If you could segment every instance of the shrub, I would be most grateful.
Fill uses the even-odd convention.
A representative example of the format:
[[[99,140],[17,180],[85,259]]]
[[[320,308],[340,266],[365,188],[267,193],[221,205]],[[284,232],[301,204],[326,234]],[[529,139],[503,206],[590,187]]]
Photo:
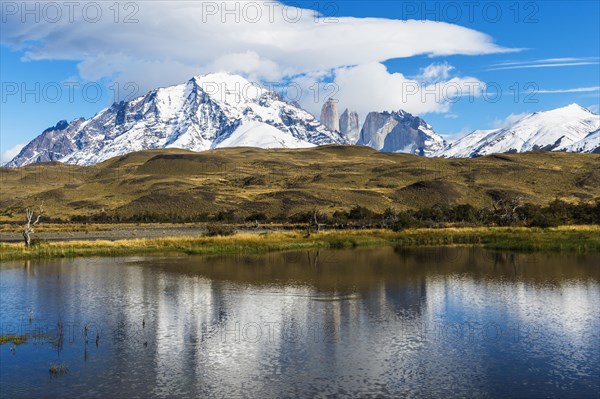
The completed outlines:
[[[260,221],[258,222],[263,222],[268,220],[268,218],[266,214],[262,212],[255,212],[248,216],[245,220],[249,222]]]
[[[235,210],[231,209],[223,211],[219,211],[215,216],[216,221],[223,221],[232,222],[236,220],[236,217]]]
[[[235,234],[235,229],[231,226],[222,225],[218,224],[209,224],[206,226],[207,230],[206,236],[230,236]]]
[[[396,215],[396,219],[391,227],[392,230],[398,232],[410,227],[414,227],[418,224],[416,220],[410,215],[406,212],[400,212]]]
[[[353,220],[361,220],[370,219],[374,217],[375,213],[369,209],[365,207],[359,206],[355,206],[349,211],[348,215],[348,219]]]
[[[558,221],[554,218],[548,215],[540,213],[538,213],[534,215],[529,224],[532,227],[542,227],[540,228],[556,227],[559,225]]]
[[[300,212],[293,215],[289,217],[289,221],[292,223],[307,223],[311,221],[313,216],[312,212],[307,211],[305,212]]]

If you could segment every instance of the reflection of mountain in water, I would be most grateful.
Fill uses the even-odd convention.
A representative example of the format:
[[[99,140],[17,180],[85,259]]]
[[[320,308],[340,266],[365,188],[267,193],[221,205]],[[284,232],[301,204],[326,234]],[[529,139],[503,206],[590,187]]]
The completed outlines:
[[[579,256],[499,253],[466,248],[378,249],[275,253],[257,256],[104,259],[33,262],[24,268],[20,263],[3,265],[0,271],[2,282],[2,321],[22,320],[24,309],[31,307],[37,317],[55,323],[60,316],[65,322],[95,322],[103,329],[99,350],[89,350],[88,361],[84,360],[80,339],[66,345],[61,357],[77,373],[69,376],[73,384],[42,384],[44,391],[31,392],[31,396],[83,396],[92,387],[108,396],[277,397],[330,395],[360,397],[366,396],[483,397],[496,393],[523,392],[523,396],[553,396],[548,378],[564,380],[564,396],[581,397],[598,387],[598,381],[584,376],[596,376],[600,366],[596,336],[600,329],[599,304],[600,255]],[[543,337],[501,340],[438,339],[435,322],[445,326],[465,321],[501,327],[519,325],[547,332]],[[9,397],[20,389],[15,372],[31,360],[22,350],[19,355],[2,358],[2,389]],[[47,380],[47,370],[42,367],[29,369],[28,378]],[[54,361],[57,353],[38,348],[35,360]],[[405,332],[406,325],[427,326],[428,335]],[[110,334],[119,328],[127,339],[113,341]],[[525,377],[534,383],[524,388],[520,383]]]

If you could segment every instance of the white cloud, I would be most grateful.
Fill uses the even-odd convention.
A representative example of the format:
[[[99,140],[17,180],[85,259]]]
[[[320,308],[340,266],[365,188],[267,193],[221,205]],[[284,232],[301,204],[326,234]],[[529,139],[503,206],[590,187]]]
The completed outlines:
[[[595,86],[593,87],[584,87],[567,89],[545,90],[537,90],[536,93],[546,94],[563,93],[570,93],[591,92],[595,92],[600,91],[600,86]]]
[[[0,153],[0,165],[4,165],[6,163],[10,161],[17,155],[18,155],[25,145],[26,144],[18,144],[13,147],[7,150]]]
[[[138,23],[122,23],[123,19],[136,9],[121,10],[116,24],[113,2],[94,2],[102,7],[102,17],[95,23],[86,22],[82,17],[83,2],[75,9],[74,22],[69,21],[68,9],[63,9],[63,17],[55,24],[43,20],[37,24],[31,16],[23,23],[20,14],[6,15],[1,27],[1,43],[25,52],[24,58],[30,60],[68,60],[77,62],[81,78],[90,82],[102,79],[137,83],[140,94],[155,87],[179,83],[201,73],[221,70],[240,73],[252,79],[278,80],[296,76],[319,76],[343,67],[356,66],[357,70],[341,72],[340,81],[350,74],[365,80],[357,85],[367,93],[356,92],[353,85],[353,97],[376,97],[374,83],[361,67],[372,69],[374,65],[389,59],[419,55],[442,56],[459,54],[472,55],[517,51],[496,45],[488,35],[465,27],[444,22],[341,17],[330,23],[322,18],[315,19],[314,11],[284,6],[278,3],[244,1],[234,2],[151,1],[127,3],[139,8],[134,16]],[[422,79],[446,80],[451,68],[446,64],[436,64],[423,71]],[[401,76],[380,74],[378,82],[398,82],[405,79]],[[388,108],[397,104],[377,97],[379,107]],[[413,104],[412,109],[425,110],[430,108]],[[379,86],[378,91],[389,91],[386,86]],[[223,7],[238,13],[226,14]],[[260,6],[260,18],[256,12],[256,5]]]
[[[559,67],[572,66],[595,65],[599,64],[596,62],[576,62],[572,63],[563,63],[545,64],[523,65],[511,66],[488,69],[490,70],[488,71],[503,70],[521,69],[536,68]]]
[[[553,63],[563,63],[580,62],[584,62],[593,60],[598,61],[598,57],[565,57],[561,58],[550,58],[534,60],[524,61],[515,61],[503,62],[491,65],[492,67],[496,67],[518,65],[540,64]]]
[[[577,58],[571,57],[569,58],[553,58],[512,62],[505,62],[491,65],[488,71],[508,70],[519,69],[541,68],[560,67],[565,67],[589,65],[596,65],[600,63],[598,57],[581,57]]]
[[[446,76],[446,80],[431,83],[423,80],[406,78],[402,73],[391,73],[380,63],[374,62],[353,67],[335,69],[335,77],[334,81],[339,87],[339,91],[335,96],[339,101],[339,105],[342,109],[347,108],[357,111],[361,119],[365,118],[367,113],[371,111],[393,111],[401,109],[417,115],[429,113],[442,113],[448,111],[453,102],[459,101],[461,97],[479,97],[486,84],[473,77],[452,77]]]
[[[510,126],[521,119],[530,114],[526,112],[522,113],[515,114],[513,113],[502,119],[496,118],[492,124],[493,129],[499,129],[504,128]]]
[[[437,82],[448,79],[449,73],[455,68],[446,62],[441,63],[437,63],[431,64],[421,70],[421,74],[416,77],[420,80],[427,82]]]

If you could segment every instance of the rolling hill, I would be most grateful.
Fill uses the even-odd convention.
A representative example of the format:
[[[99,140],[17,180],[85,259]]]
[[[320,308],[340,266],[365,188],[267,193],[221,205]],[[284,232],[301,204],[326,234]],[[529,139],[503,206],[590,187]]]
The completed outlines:
[[[301,149],[225,148],[198,153],[176,149],[151,150],[136,152],[113,158],[93,166],[80,166],[55,163],[34,164],[19,168],[0,168],[2,187],[0,198],[0,221],[23,221],[23,207],[44,204],[48,217],[67,219],[75,215],[91,215],[103,213],[125,217],[146,213],[151,214],[189,216],[231,211],[243,216],[261,212],[269,216],[288,215],[317,208],[322,212],[329,213],[361,205],[380,212],[389,207],[399,210],[423,208],[437,204],[470,204],[481,207],[490,206],[491,198],[499,192],[519,194],[527,202],[543,205],[557,198],[571,202],[592,201],[600,196],[600,155],[556,152],[533,152],[521,154],[507,154],[461,159],[430,158],[398,153],[382,153],[368,147],[335,145]]]

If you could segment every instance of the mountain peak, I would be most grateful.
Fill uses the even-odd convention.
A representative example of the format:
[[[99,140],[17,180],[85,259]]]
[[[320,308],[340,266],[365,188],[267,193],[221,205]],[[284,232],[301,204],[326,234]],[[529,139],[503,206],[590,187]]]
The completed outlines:
[[[32,141],[10,162],[8,166],[21,166],[36,162],[56,161],[81,165],[91,165],[119,155],[147,149],[178,148],[200,151],[223,147],[244,146],[267,148],[299,148],[330,144],[347,144],[347,139],[338,132],[331,131],[321,124],[309,113],[297,105],[286,101],[276,94],[238,75],[220,72],[196,76],[182,84],[152,90],[144,95],[128,101],[123,101],[101,111],[88,120],[77,120],[68,124],[61,122]]]
[[[596,136],[592,136],[584,142],[582,142],[590,133],[596,131],[600,126],[600,117],[589,110],[577,104],[573,103],[563,107],[541,112],[535,112],[518,120],[507,127],[488,131],[475,131],[454,142],[436,154],[447,157],[469,157],[485,155],[496,153],[521,152],[541,150],[548,151],[564,151],[591,152],[600,145]]]
[[[582,112],[591,114],[596,115],[592,111],[576,103],[571,103],[571,104],[558,108],[548,111],[546,112],[575,112],[577,113]]]
[[[340,131],[339,117],[338,112],[337,104],[337,100],[330,97],[323,105],[321,111],[320,122],[331,131]]]
[[[445,147],[445,142],[443,138],[434,132],[430,125],[420,118],[401,109],[397,111],[387,112],[370,112],[367,116],[361,131],[358,144],[366,145],[378,150],[386,152],[402,152],[419,155],[429,156]]]

